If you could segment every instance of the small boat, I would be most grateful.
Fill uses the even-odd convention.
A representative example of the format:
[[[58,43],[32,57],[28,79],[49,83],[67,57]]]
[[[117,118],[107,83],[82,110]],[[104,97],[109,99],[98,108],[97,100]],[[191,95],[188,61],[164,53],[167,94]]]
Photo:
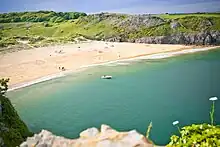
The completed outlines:
[[[112,79],[112,76],[104,75],[100,78],[103,79]]]

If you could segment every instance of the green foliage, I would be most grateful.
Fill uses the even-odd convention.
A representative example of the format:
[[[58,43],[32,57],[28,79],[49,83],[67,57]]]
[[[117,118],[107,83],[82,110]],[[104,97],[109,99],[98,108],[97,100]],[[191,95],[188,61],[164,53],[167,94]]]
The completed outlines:
[[[30,42],[30,44],[34,44],[39,42],[45,39],[46,38],[38,36],[36,37],[29,37],[29,39],[28,39]]]
[[[0,95],[4,95],[8,89],[8,84],[7,83],[9,82],[9,78],[7,79],[0,79]]]
[[[171,142],[166,146],[169,147],[174,147],[172,146],[179,147],[198,147],[196,146],[203,147],[219,147],[220,145],[220,126],[214,126],[214,111],[215,113],[214,106],[214,102],[219,99],[216,97],[212,97],[208,99],[211,101],[212,101],[211,112],[210,110],[211,125],[209,124],[200,124],[196,125],[194,124],[190,126],[186,126],[184,127],[180,130],[178,126],[177,126],[180,133],[180,137],[175,135],[171,136]],[[174,122],[173,124],[175,125],[179,123],[180,122],[176,121],[177,123]]]
[[[214,28],[216,28],[218,24],[216,23],[219,22],[220,22],[220,17],[204,17],[188,16],[190,17],[179,18],[181,19],[176,19],[178,22],[188,30],[192,31],[191,32],[195,31],[199,32],[197,31],[206,30],[217,30]]]
[[[17,43],[15,39],[11,38],[4,38],[0,40],[0,47],[6,47],[10,45],[15,45]]]
[[[185,13],[180,14],[176,13],[178,14],[158,14],[153,16],[157,16],[165,19],[177,19],[191,16],[200,17],[220,17],[220,13],[195,13],[183,14]]]
[[[128,33],[129,39],[132,39],[139,38],[147,36],[164,36],[172,34],[174,31],[171,29],[169,24],[167,23],[168,24],[164,24],[159,26],[149,27],[150,28],[144,27],[140,28],[140,30],[136,31],[135,31]]]
[[[86,13],[76,12],[62,12],[44,11],[40,11],[36,12],[18,12],[6,13],[0,14],[0,23],[4,23],[19,22],[42,22],[46,21],[57,22],[62,22],[66,20],[75,19],[76,19],[82,16],[86,16]]]
[[[215,124],[214,123],[214,114],[215,110],[213,109],[215,109],[214,105],[215,107],[214,100],[211,107],[210,115],[211,125]]]
[[[0,123],[3,124],[4,124],[4,131],[1,126],[1,130],[0,137],[2,137],[6,146],[9,147],[14,147],[22,143],[28,136],[32,135],[33,134],[29,132],[27,127],[19,117],[17,113],[14,109],[10,101],[5,97],[1,95],[0,98],[2,109],[2,115],[0,119]]]
[[[8,23],[1,23],[0,32],[1,39],[0,40],[0,47],[4,48],[13,45],[22,45],[18,40],[23,37],[27,37],[31,46],[42,46],[53,43],[65,43],[70,41],[74,41],[74,36],[83,36],[88,39],[97,40],[104,40],[109,38],[116,37],[120,36],[122,41],[131,40],[148,36],[163,36],[170,35],[176,33],[197,33],[203,30],[220,30],[220,13],[208,14],[172,14],[156,15],[163,18],[165,22],[159,25],[148,27],[144,25],[136,28],[137,29],[131,29],[129,25],[122,25],[128,23],[120,23],[122,22],[126,22],[128,18],[130,23],[135,20],[130,19],[130,15],[122,14],[117,14],[103,13],[95,15],[90,15],[86,16],[86,13],[70,12],[37,11],[39,12],[30,12],[10,13],[0,14],[0,22],[10,22]],[[171,28],[172,22],[176,22],[180,25],[176,28]],[[19,19],[11,21],[11,19],[18,17]],[[42,38],[40,41],[37,37]],[[9,19],[10,17],[10,21],[4,21]],[[16,36],[21,38],[13,38]],[[152,19],[156,17],[153,15]],[[170,16],[165,18],[164,16]],[[29,45],[24,47],[30,47]],[[16,21],[21,20],[18,22]]]
[[[152,122],[150,122],[150,123],[147,130],[146,134],[146,138],[150,139],[149,138],[151,129],[152,129]]]
[[[1,111],[0,124],[0,138],[2,138],[4,142],[4,144],[8,147],[14,147],[19,145],[29,136],[33,135],[28,129],[26,125],[24,123],[19,117],[17,113],[13,107],[9,99],[7,98],[3,95],[7,89],[7,82],[10,80],[8,79],[2,79],[0,82],[1,82],[1,86],[5,87],[1,89],[0,102]]]
[[[44,23],[44,27],[50,27],[52,26],[48,23]]]
[[[194,146],[207,147],[216,147],[220,146],[220,126],[214,126],[206,124],[194,125],[194,124],[190,126],[186,126],[181,129],[181,137],[174,135],[171,138],[171,142],[166,146],[170,147],[174,147],[172,146],[179,147],[190,147]]]

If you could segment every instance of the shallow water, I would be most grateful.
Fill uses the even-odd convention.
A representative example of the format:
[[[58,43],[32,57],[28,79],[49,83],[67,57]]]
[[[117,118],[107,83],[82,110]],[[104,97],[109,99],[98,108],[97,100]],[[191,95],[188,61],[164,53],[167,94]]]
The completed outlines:
[[[27,124],[32,131],[38,132],[42,129],[46,129],[51,131],[57,135],[62,135],[71,138],[77,137],[81,131],[89,127],[100,127],[101,124],[107,124],[118,130],[123,131],[135,129],[144,134],[145,134],[148,125],[152,120],[153,126],[150,137],[157,144],[168,144],[170,134],[177,134],[177,129],[171,125],[174,120],[180,120],[180,126],[196,123],[209,122],[209,113],[211,102],[207,99],[212,96],[218,96],[220,99],[220,50],[215,50],[164,59],[150,60],[144,60],[133,62],[122,62],[118,64],[114,63],[109,65],[94,67],[81,72],[28,87],[10,92],[8,94],[21,117]],[[99,77],[106,73],[115,77],[111,80],[103,80]],[[216,102],[216,113],[220,113],[220,102]],[[216,115],[216,123],[220,125],[220,114]]]

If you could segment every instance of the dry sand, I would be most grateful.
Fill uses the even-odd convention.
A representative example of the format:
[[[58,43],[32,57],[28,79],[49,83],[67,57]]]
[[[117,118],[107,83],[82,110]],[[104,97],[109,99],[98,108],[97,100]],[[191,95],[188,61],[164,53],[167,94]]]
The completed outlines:
[[[63,72],[60,68],[64,67],[66,71],[67,70],[75,70],[88,65],[110,61],[130,58],[152,54],[177,51],[189,49],[198,48],[194,46],[174,45],[148,44],[121,43],[91,41],[85,43],[73,44],[39,48],[28,50],[24,50],[16,52],[8,53],[4,54],[0,54],[0,78],[10,78],[9,86],[12,87],[21,83],[28,82],[46,76]],[[210,47],[211,49],[215,47]]]

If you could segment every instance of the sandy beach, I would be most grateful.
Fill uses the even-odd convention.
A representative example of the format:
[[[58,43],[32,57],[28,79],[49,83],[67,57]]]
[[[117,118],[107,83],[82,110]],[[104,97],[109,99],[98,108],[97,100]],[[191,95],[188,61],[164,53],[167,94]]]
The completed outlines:
[[[38,78],[50,79],[58,76],[62,76],[62,73],[69,71],[73,71],[90,65],[108,62],[109,61],[121,60],[150,55],[149,57],[154,58],[154,54],[159,54],[163,53],[164,55],[169,54],[173,52],[186,51],[192,52],[200,47],[196,46],[175,45],[155,44],[145,44],[123,43],[104,42],[92,41],[87,42],[74,44],[63,45],[47,47],[38,48],[29,50],[24,50],[16,52],[8,53],[4,54],[0,54],[0,78],[10,78],[9,86],[13,87],[22,83],[26,83],[38,79],[36,83],[43,79]],[[216,47],[206,47],[204,50],[218,48]]]

